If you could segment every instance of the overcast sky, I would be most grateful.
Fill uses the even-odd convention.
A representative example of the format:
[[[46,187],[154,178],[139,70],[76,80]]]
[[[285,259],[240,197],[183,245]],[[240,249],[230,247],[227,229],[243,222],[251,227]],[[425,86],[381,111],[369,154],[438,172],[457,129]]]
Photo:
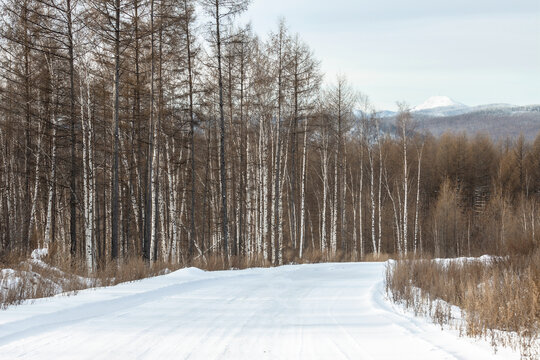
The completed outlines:
[[[272,30],[276,30],[279,17],[284,17],[291,33],[299,33],[320,60],[327,80],[332,80],[338,72],[344,74],[357,89],[368,95],[378,109],[395,109],[395,101],[405,101],[414,106],[434,95],[446,95],[457,101],[470,105],[493,103],[540,104],[540,0],[410,0],[406,1],[392,0],[252,0],[249,10],[242,17],[241,22],[251,21],[254,31],[263,38]]]

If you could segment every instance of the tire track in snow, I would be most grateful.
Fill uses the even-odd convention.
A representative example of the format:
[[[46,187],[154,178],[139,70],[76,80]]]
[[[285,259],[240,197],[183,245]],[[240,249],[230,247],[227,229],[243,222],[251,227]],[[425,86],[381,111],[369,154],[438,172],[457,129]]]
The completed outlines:
[[[120,296],[113,299],[89,303],[64,310],[57,311],[20,320],[3,324],[0,328],[0,346],[21,338],[38,335],[47,332],[63,327],[86,321],[99,317],[110,316],[119,311],[124,311],[128,308],[132,308],[140,306],[147,303],[155,301],[166,296],[189,291],[211,283],[220,280],[220,277],[212,277],[210,278],[193,280],[169,285],[152,290],[125,296]],[[255,276],[248,274],[242,274],[241,276]],[[100,291],[92,289],[89,291]]]
[[[373,356],[366,352],[364,348],[360,344],[350,333],[349,331],[344,328],[342,324],[338,322],[332,310],[336,308],[337,298],[338,300],[338,295],[335,295],[332,299],[331,304],[334,306],[328,306],[327,313],[334,323],[343,334],[348,338],[350,343],[354,345],[358,352],[362,356],[361,359],[364,360],[376,360]],[[341,290],[340,295],[344,294]],[[348,359],[349,357],[345,354]]]

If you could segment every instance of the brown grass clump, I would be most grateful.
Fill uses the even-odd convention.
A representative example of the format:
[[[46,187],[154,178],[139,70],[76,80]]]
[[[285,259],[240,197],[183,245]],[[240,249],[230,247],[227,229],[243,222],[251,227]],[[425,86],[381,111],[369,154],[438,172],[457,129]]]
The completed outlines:
[[[12,264],[1,264],[1,268],[5,268],[0,273],[0,308],[5,308],[10,305],[16,305],[27,299],[32,299],[53,296],[62,292],[72,293],[96,285],[96,279],[84,278],[72,273],[66,273],[59,269],[48,265],[40,261],[25,260],[11,263]]]
[[[302,258],[300,258],[297,250],[289,249],[284,249],[283,260],[283,264],[310,264],[326,262],[351,262],[358,261],[383,262],[396,256],[389,254],[383,253],[378,256],[375,254],[368,254],[362,259],[355,258],[353,254],[348,253],[338,249],[335,254],[327,253],[322,252],[319,248],[315,249],[307,249],[303,254]],[[266,259],[261,255],[253,257],[239,256],[230,256],[227,262],[224,256],[217,254],[208,254],[205,256],[198,256],[188,265],[209,271],[214,271],[236,269],[242,269],[258,267],[269,267],[274,266],[274,263]]]
[[[385,253],[375,254],[377,253],[370,253],[366,255],[365,256],[363,260],[363,261],[370,262],[383,262],[387,261],[392,258],[394,258],[391,254]]]
[[[49,250],[48,254],[39,259],[29,259],[20,254],[0,257],[0,308],[5,308],[10,305],[17,305],[26,300],[53,296],[60,293],[71,294],[83,289],[102,286],[108,286],[164,274],[179,268],[179,266],[163,262],[155,262],[150,266],[140,258],[129,258],[123,261],[115,262],[111,261],[105,264],[101,264],[95,272],[88,274],[84,262],[78,260],[74,261],[53,246]]]
[[[203,257],[201,256],[195,258],[189,265],[195,267],[208,271],[215,271],[237,269],[243,269],[257,267],[269,267],[273,265],[261,256],[249,258],[244,256],[230,256],[227,260],[224,256],[217,254],[211,254]]]
[[[538,349],[536,345],[540,335],[540,249],[529,255],[517,255],[505,257],[493,258],[486,262],[475,260],[453,261],[413,260],[403,260],[389,264],[386,273],[386,281],[387,293],[392,301],[403,304],[408,308],[413,309],[415,313],[429,316],[438,324],[448,324],[453,322],[450,305],[456,305],[461,309],[465,323],[463,331],[468,335],[475,337],[489,337],[493,346],[504,345],[519,347],[523,358],[536,359]],[[445,301],[447,305],[442,305],[439,299]]]

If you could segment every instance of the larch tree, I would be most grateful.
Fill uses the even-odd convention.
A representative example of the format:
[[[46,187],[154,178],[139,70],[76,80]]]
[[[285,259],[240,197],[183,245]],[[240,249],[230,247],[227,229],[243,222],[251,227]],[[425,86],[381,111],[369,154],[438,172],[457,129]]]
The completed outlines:
[[[218,90],[219,98],[219,109],[220,149],[220,174],[221,196],[221,222],[223,249],[226,262],[228,262],[229,230],[228,220],[227,197],[226,157],[225,150],[226,133],[224,108],[223,89],[222,60],[222,38],[223,26],[226,26],[228,20],[246,10],[250,0],[203,0],[202,4],[212,22],[211,28],[212,41],[215,48],[215,54],[217,61]]]
[[[344,146],[345,138],[353,123],[355,108],[358,102],[358,94],[348,83],[345,77],[339,75],[334,86],[333,84],[326,92],[327,112],[331,119],[335,136],[334,157],[334,189],[333,206],[331,227],[332,231],[330,247],[332,255],[335,255],[338,245],[344,246],[344,237],[342,232],[344,220],[345,206],[342,194],[345,190],[344,177],[345,172],[344,157]],[[338,228],[340,231],[338,240]]]
[[[321,77],[319,66],[308,46],[301,41],[297,34],[291,41],[290,60],[287,70],[291,85],[291,105],[292,109],[289,124],[290,141],[289,202],[289,210],[291,214],[290,229],[290,243],[295,250],[299,247],[299,257],[302,258],[302,248],[304,243],[305,215],[305,190],[307,143],[308,119],[312,116],[316,94],[318,93],[321,82]],[[303,133],[302,162],[300,177],[300,217],[297,216],[297,202],[298,172],[297,167],[298,135]],[[297,241],[298,231],[296,227],[297,222],[300,226],[299,241]],[[303,131],[299,128],[300,122],[304,123]]]

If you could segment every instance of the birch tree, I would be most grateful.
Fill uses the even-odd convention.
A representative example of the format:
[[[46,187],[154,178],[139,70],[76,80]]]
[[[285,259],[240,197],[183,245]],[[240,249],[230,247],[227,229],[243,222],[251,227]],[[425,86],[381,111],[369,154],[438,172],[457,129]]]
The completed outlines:
[[[403,195],[402,215],[403,219],[402,222],[403,250],[405,255],[407,255],[408,245],[408,216],[409,178],[409,170],[407,149],[409,136],[412,129],[412,117],[409,109],[407,105],[402,103],[398,103],[399,111],[396,120],[396,126],[401,144],[402,148],[403,164],[403,175],[401,189],[402,187]]]

